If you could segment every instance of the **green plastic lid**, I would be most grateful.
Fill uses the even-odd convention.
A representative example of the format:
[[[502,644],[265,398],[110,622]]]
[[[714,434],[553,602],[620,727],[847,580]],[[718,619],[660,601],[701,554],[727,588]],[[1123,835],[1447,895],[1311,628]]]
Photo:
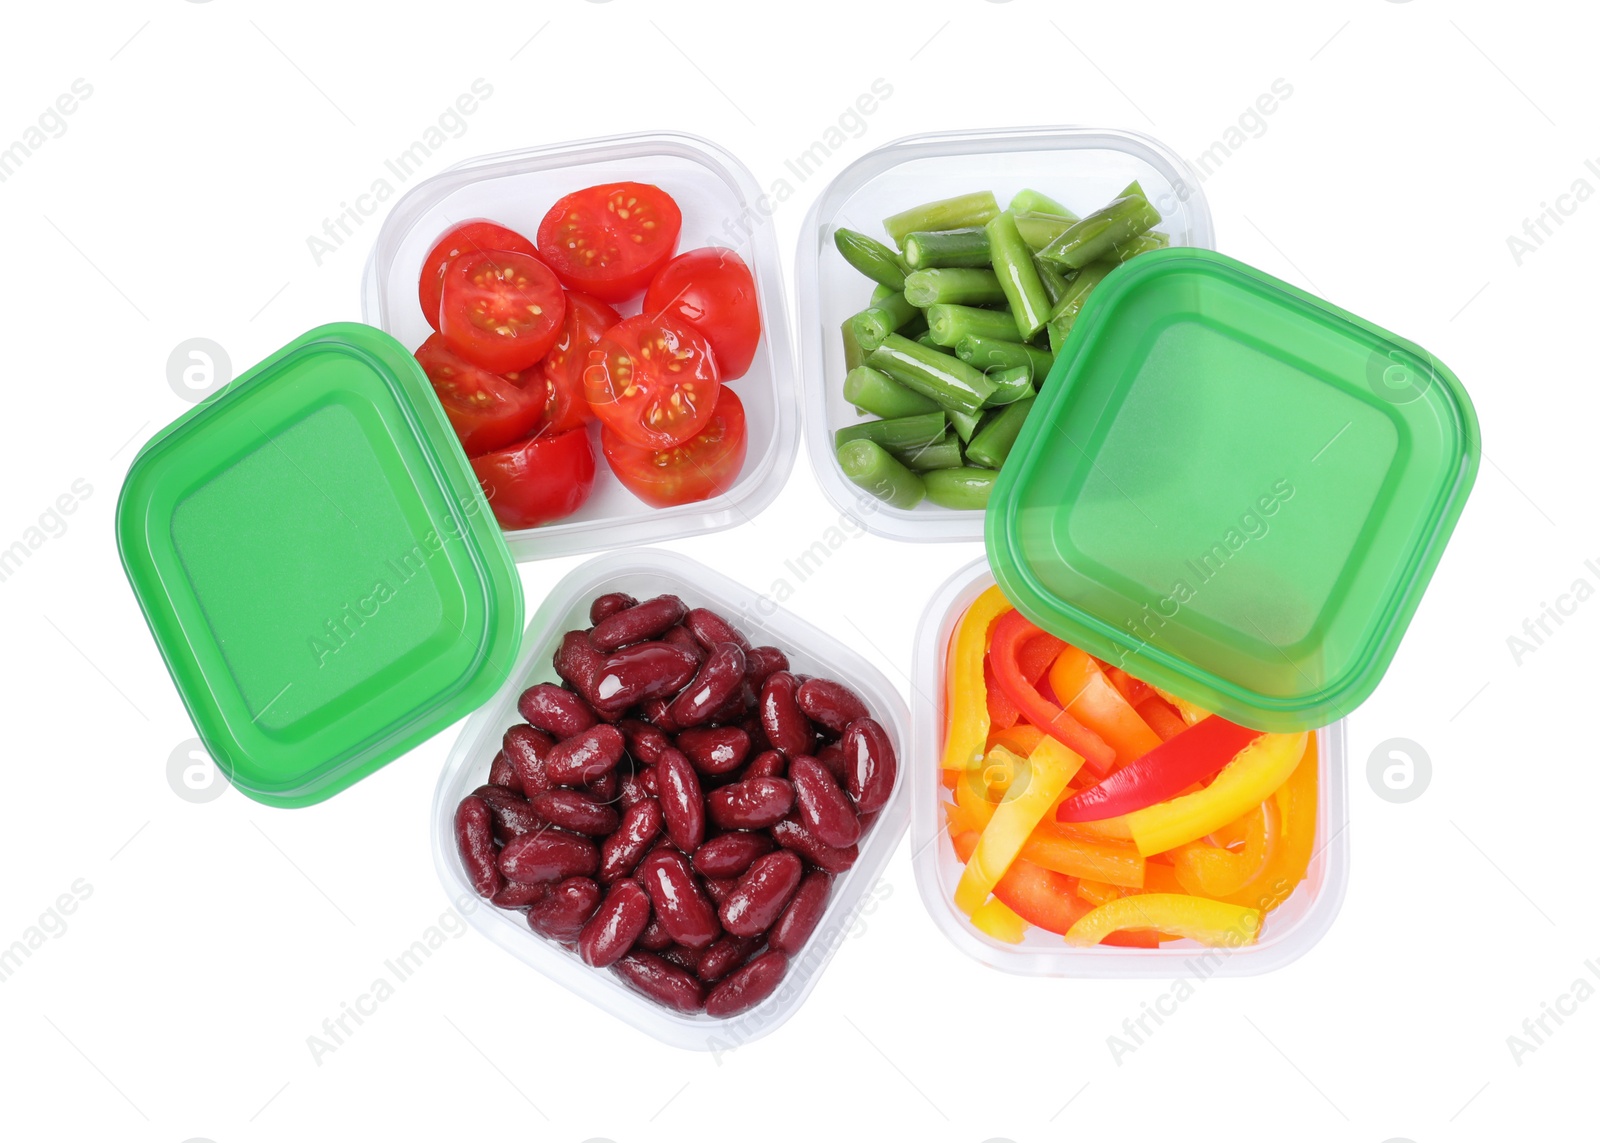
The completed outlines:
[[[986,518],[986,545],[995,577],[1007,597],[1037,625],[1165,689],[1244,724],[1277,732],[1317,728],[1349,713],[1372,692],[1388,666],[1453,529],[1476,473],[1481,439],[1471,402],[1455,377],[1426,351],[1301,290],[1212,251],[1176,248],[1135,258],[1107,277],[1085,307],[998,479]]]
[[[277,806],[306,806],[342,790],[486,701],[511,670],[522,626],[522,596],[510,554],[465,457],[415,358],[384,332],[357,323],[318,327],[286,346],[163,430],[135,457],[116,510],[121,561],[164,659],[205,746],[236,787],[258,801]]]

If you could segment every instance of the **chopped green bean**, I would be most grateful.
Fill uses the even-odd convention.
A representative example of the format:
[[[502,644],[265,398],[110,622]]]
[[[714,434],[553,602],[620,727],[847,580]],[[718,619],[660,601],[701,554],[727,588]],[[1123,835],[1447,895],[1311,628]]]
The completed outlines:
[[[986,268],[990,267],[990,253],[987,235],[982,225],[943,231],[917,231],[906,235],[903,245],[903,253],[906,264],[913,270],[950,267]]]
[[[1005,406],[1035,395],[1036,390],[1032,382],[1032,369],[1026,365],[992,371],[987,374],[990,381],[996,384],[996,391],[985,403],[986,408]]]
[[[1038,254],[1043,259],[1076,268],[1108,255],[1113,250],[1149,230],[1161,221],[1160,213],[1140,194],[1129,194],[1092,213],[1070,227]]]
[[[903,293],[895,292],[855,316],[852,320],[855,335],[864,350],[869,353],[880,344],[885,336],[902,328],[919,316],[919,310],[907,300]]]
[[[970,414],[963,412],[947,412],[947,417],[962,442],[970,441],[978,430],[982,421],[982,414]]]
[[[1008,209],[1019,215],[1025,212],[1044,213],[1065,216],[1076,222],[1078,216],[1058,201],[1034,190],[1026,188],[1017,192],[1010,201]]]
[[[924,498],[923,480],[875,442],[868,440],[854,440],[837,449],[836,453],[842,472],[856,485],[894,507],[905,509],[913,508]]]
[[[869,300],[869,305],[877,305],[902,291],[890,287],[881,283],[875,286]]]
[[[880,370],[899,383],[938,402],[948,412],[960,412],[976,415],[996,387],[981,371],[960,359],[891,333],[868,357],[867,364]]]
[[[887,419],[898,418],[939,411],[938,403],[895,382],[881,371],[863,365],[852,369],[847,373],[843,388],[845,399],[870,414]]]
[[[1124,262],[1140,254],[1166,248],[1170,245],[1170,236],[1161,231],[1150,231],[1112,250],[1107,257],[1118,262]]]
[[[1099,284],[1116,267],[1114,263],[1101,261],[1089,264],[1081,269],[1069,283],[1068,291],[1052,310],[1049,327],[1062,337],[1070,330],[1088,297]]]
[[[985,224],[990,240],[992,266],[1009,303],[1011,313],[1024,340],[1031,338],[1043,328],[1049,316],[1050,302],[1034,267],[1032,251],[1019,235],[1014,216],[1004,211]]]
[[[905,268],[896,252],[871,237],[846,228],[837,228],[834,233],[835,245],[848,264],[869,278],[896,291],[904,288]]]
[[[1015,215],[1017,230],[1026,244],[1033,250],[1037,251],[1047,246],[1079,220],[1074,216],[1050,214],[1042,212],[1026,212]]]
[[[1029,397],[1009,405],[999,411],[972,439],[967,448],[967,457],[972,463],[989,468],[999,469],[1011,450],[1034,403],[1034,398]]]
[[[956,354],[962,361],[987,372],[1023,367],[1029,368],[1031,381],[1042,383],[1053,363],[1053,356],[1043,349],[1013,341],[980,336],[968,336],[956,344]]]
[[[1065,274],[1056,266],[1035,256],[1033,264],[1053,308],[1066,293],[1069,280],[1076,271],[1069,271]]]
[[[963,463],[960,437],[948,432],[941,440],[932,444],[908,449],[890,449],[891,453],[903,464],[914,471],[924,472],[936,469],[960,467]]]
[[[965,336],[983,336],[1015,341],[1023,339],[1015,321],[1008,311],[988,310],[974,307],[945,304],[929,306],[926,312],[930,333],[940,346],[953,347]]]
[[[1000,211],[993,192],[986,190],[923,204],[895,214],[884,220],[884,228],[894,242],[903,248],[905,236],[914,231],[946,230],[963,227],[984,225]]]
[[[942,439],[946,432],[945,413],[938,411],[904,417],[869,421],[839,429],[835,434],[836,449],[853,440],[867,439],[891,450],[924,446]]]
[[[1006,296],[993,270],[973,268],[938,268],[914,271],[906,277],[905,296],[914,306],[925,307],[938,304],[980,305],[1006,302]]]
[[[929,471],[923,475],[924,491],[928,499],[941,507],[978,510],[986,508],[998,471],[986,468],[962,467]]]
[[[856,336],[852,317],[844,320],[841,329],[845,364],[847,371],[854,369],[864,363],[867,351],[861,346]]]
[[[933,337],[930,331],[925,330],[911,340],[915,340],[918,344],[935,349],[943,349]]]

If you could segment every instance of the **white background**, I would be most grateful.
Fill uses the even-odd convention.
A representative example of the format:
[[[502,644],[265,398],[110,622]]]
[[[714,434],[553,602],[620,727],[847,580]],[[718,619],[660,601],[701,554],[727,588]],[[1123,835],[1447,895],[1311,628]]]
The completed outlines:
[[[1147,1138],[1478,1139],[1537,1136],[1589,1109],[1600,1002],[1586,1002],[1519,1064],[1506,1041],[1600,957],[1593,881],[1595,652],[1600,603],[1586,603],[1519,666],[1506,640],[1600,557],[1593,519],[1595,260],[1600,203],[1579,203],[1555,235],[1517,265],[1506,238],[1581,177],[1598,187],[1592,21],[1578,5],[1340,2],[1285,4],[806,3],[789,7],[614,3],[412,5],[140,1],[11,9],[0,76],[0,148],[81,77],[94,93],[0,188],[8,341],[0,548],[19,538],[78,479],[93,491],[0,591],[6,647],[7,791],[0,804],[0,946],[20,937],[79,878],[92,893],[0,989],[0,1129],[6,1136],[167,1140],[505,1135],[577,1140],[895,1132],[931,1139]],[[825,181],[866,150],[915,131],[1059,122],[1133,127],[1196,159],[1280,76],[1294,93],[1204,184],[1223,249],[1423,343],[1456,370],[1477,403],[1486,450],[1477,488],[1392,670],[1350,724],[1353,873],[1345,909],[1324,942],[1268,978],[1210,981],[1136,1053],[1114,1063],[1105,1040],[1164,985],[1013,979],[967,960],[940,937],[919,903],[903,845],[878,907],[786,1028],[720,1059],[665,1049],[563,992],[472,933],[449,943],[337,1052],[314,1064],[305,1040],[446,909],[429,858],[425,815],[450,731],[323,806],[274,812],[233,793],[195,805],[168,786],[167,758],[192,732],[120,572],[111,532],[116,491],[138,444],[189,407],[167,386],[167,354],[191,336],[215,339],[241,370],[310,326],[358,316],[357,282],[376,221],[317,267],[305,242],[479,76],[496,91],[428,169],[511,147],[655,127],[685,129],[722,142],[767,185],[879,76],[895,93],[774,218],[788,266],[804,210]],[[798,588],[792,609],[837,632],[845,615],[872,636],[864,652],[902,685],[922,600],[978,546],[915,547],[855,538]],[[672,545],[760,590],[833,521],[803,457],[780,501],[749,526]],[[1381,799],[1366,779],[1369,753],[1400,736],[1432,757],[1432,785],[1406,805]],[[576,561],[521,566],[533,602]]]

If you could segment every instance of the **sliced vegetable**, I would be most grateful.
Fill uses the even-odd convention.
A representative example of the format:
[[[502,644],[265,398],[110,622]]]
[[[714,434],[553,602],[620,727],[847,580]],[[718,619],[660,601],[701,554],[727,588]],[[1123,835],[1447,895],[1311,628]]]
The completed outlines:
[[[1057,807],[1056,820],[1064,822],[1091,821],[1127,814],[1180,795],[1186,789],[1218,772],[1262,734],[1214,715],[1166,742],[1160,742],[1096,785],[1073,796]]]
[[[1019,612],[1011,611],[997,621],[993,634],[991,650],[996,679],[1031,722],[1084,757],[1091,770],[1098,774],[1105,774],[1115,759],[1115,751],[1100,737],[1086,728],[1069,713],[1042,697],[1032,683],[1023,677],[1017,658],[1018,648],[1024,640],[1044,634]]]
[[[837,228],[834,233],[835,246],[848,264],[872,280],[898,291],[904,288],[907,274],[899,256],[889,247],[862,233],[844,228]]]
[[[846,376],[844,386],[844,398],[856,407],[882,418],[897,418],[938,411],[940,407],[938,403],[897,383],[880,371],[864,365],[859,365],[850,369]]]
[[[1015,774],[969,860],[954,894],[957,907],[969,915],[981,905],[1017,856],[1028,837],[1083,762],[1082,757],[1051,738],[1044,738],[1025,761],[998,746],[988,757],[1015,768]]]
[[[1034,267],[1033,252],[1018,233],[1015,217],[1009,212],[1002,212],[986,223],[991,249],[991,264],[1008,301],[1010,312],[1025,340],[1031,338],[1045,325],[1050,313],[1049,299]]]
[[[903,253],[906,264],[914,270],[948,267],[953,268],[989,268],[991,260],[987,234],[982,225],[941,231],[918,231],[906,235],[903,245]]]
[[[978,765],[985,753],[989,722],[985,700],[984,666],[990,625],[1000,616],[1011,610],[1011,606],[997,586],[990,586],[970,605],[958,625],[948,662],[946,703],[947,719],[942,767],[963,770]]]
[[[946,409],[976,415],[996,387],[982,372],[968,364],[895,334],[889,334],[878,347],[868,355],[867,362],[901,384],[934,400]]]
[[[1261,915],[1258,910],[1182,894],[1139,894],[1114,899],[1098,906],[1075,922],[1065,935],[1067,944],[1083,947],[1099,944],[1112,933],[1132,929],[1150,929],[1194,940],[1209,947],[1238,947],[1254,943],[1260,930]]]
[[[1233,758],[1204,789],[1125,814],[1130,833],[1141,853],[1149,856],[1197,839],[1238,818],[1275,792],[1291,775],[1305,752],[1307,736],[1304,732],[1293,734],[1264,734]]]
[[[931,470],[923,474],[924,492],[930,502],[946,508],[980,510],[987,506],[998,472],[990,468],[954,467]]]
[[[914,231],[942,230],[983,225],[1000,212],[993,192],[985,190],[923,204],[890,216],[884,220],[884,228],[896,245],[902,245],[906,235]]]
[[[836,449],[836,455],[844,475],[859,487],[894,507],[905,509],[915,507],[924,497],[923,479],[872,440],[851,440]]]

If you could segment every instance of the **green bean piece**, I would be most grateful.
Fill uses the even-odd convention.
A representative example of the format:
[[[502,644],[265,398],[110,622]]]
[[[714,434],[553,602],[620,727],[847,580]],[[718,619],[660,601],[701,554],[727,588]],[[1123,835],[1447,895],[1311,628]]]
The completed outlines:
[[[1115,267],[1114,263],[1102,261],[1090,264],[1082,269],[1070,280],[1067,294],[1053,308],[1047,331],[1052,352],[1059,353],[1079,314],[1088,297],[1093,291]]]
[[[907,266],[914,270],[934,268],[989,268],[991,261],[987,234],[982,226],[940,231],[919,231],[908,234],[903,242],[903,255]]]
[[[1052,354],[1043,349],[1013,341],[980,336],[962,338],[956,347],[956,355],[963,361],[988,373],[1022,367],[1028,368],[1033,382],[1042,384],[1053,363]]]
[[[989,468],[962,467],[934,470],[924,473],[922,478],[927,499],[939,506],[953,509],[978,510],[986,508],[998,472]]]
[[[925,330],[913,339],[911,339],[922,345],[934,349],[948,352],[934,339],[930,331]]]
[[[867,235],[845,228],[837,228],[834,233],[835,245],[848,264],[869,278],[896,291],[904,289],[905,269],[895,251]]]
[[[894,507],[905,509],[914,508],[924,497],[923,479],[874,442],[862,439],[848,442],[835,452],[841,469],[854,484]]]
[[[941,440],[946,432],[945,414],[940,411],[898,418],[866,421],[860,424],[840,428],[835,434],[836,449],[853,440],[867,439],[891,450],[924,446]]]
[[[985,403],[986,408],[1005,406],[1024,399],[1033,397],[1037,393],[1032,381],[1032,369],[1026,365],[990,371],[987,376],[996,386],[995,392]]]
[[[1078,216],[1058,201],[1037,191],[1026,188],[1017,192],[1010,201],[1008,209],[1019,215],[1026,212],[1051,214],[1066,217],[1073,221],[1077,220]]]
[[[985,190],[923,204],[895,214],[884,220],[884,228],[894,242],[903,249],[906,235],[915,231],[933,231],[983,225],[1000,212],[993,192]]]
[[[854,334],[864,350],[869,353],[880,344],[885,336],[902,328],[919,316],[920,311],[908,301],[903,293],[896,292],[851,318]]]
[[[878,305],[887,299],[903,291],[899,291],[881,283],[876,285],[869,299],[869,306]]]
[[[906,449],[890,449],[891,453],[903,464],[914,471],[924,472],[936,469],[960,467],[963,463],[961,439],[953,433],[947,433],[941,440],[932,444]]]
[[[887,419],[892,419],[939,411],[938,403],[897,383],[880,371],[863,365],[850,370],[845,377],[843,392],[846,400],[870,414]]]
[[[867,351],[861,346],[855,334],[853,317],[845,319],[841,326],[845,365],[847,370],[852,370],[860,366],[864,363]]]
[[[1030,339],[1043,328],[1049,316],[1050,302],[1034,267],[1033,253],[1018,233],[1014,216],[1003,211],[985,225],[990,238],[992,266],[1006,295],[1012,315],[1025,340]]]
[[[1035,255],[1033,264],[1053,308],[1065,294],[1070,278],[1077,272],[1068,270],[1064,275],[1060,268],[1053,264],[1040,259]]]
[[[925,307],[938,304],[981,305],[1007,302],[1006,296],[993,270],[973,268],[937,268],[914,271],[906,276],[905,296],[914,306]]]
[[[1119,262],[1124,262],[1140,254],[1166,248],[1170,245],[1170,236],[1161,231],[1150,231],[1112,250],[1107,258]]]
[[[867,364],[885,373],[894,381],[936,401],[948,412],[977,415],[983,404],[994,392],[995,386],[980,370],[954,356],[920,344],[895,334],[891,334],[867,357]]]
[[[1140,194],[1131,194],[1117,199],[1071,226],[1050,244],[1039,251],[1039,258],[1077,269],[1110,254],[1116,247],[1128,244],[1133,239],[1154,227],[1161,221],[1160,213]]]
[[[1024,241],[1032,250],[1037,251],[1049,245],[1079,220],[1071,216],[1050,214],[1042,212],[1028,212],[1015,215],[1017,229]]]
[[[970,414],[963,412],[947,412],[947,417],[960,440],[964,443],[971,440],[974,435],[978,432],[982,421],[982,414]]]
[[[925,311],[931,335],[940,346],[953,347],[963,338],[969,336],[980,336],[1020,342],[1022,337],[1015,320],[1008,311],[980,309],[975,307],[936,303]]]
[[[967,447],[967,458],[973,464],[995,469],[1001,468],[1015,442],[1034,403],[1034,398],[1029,397],[1009,405],[999,411],[973,438]]]

